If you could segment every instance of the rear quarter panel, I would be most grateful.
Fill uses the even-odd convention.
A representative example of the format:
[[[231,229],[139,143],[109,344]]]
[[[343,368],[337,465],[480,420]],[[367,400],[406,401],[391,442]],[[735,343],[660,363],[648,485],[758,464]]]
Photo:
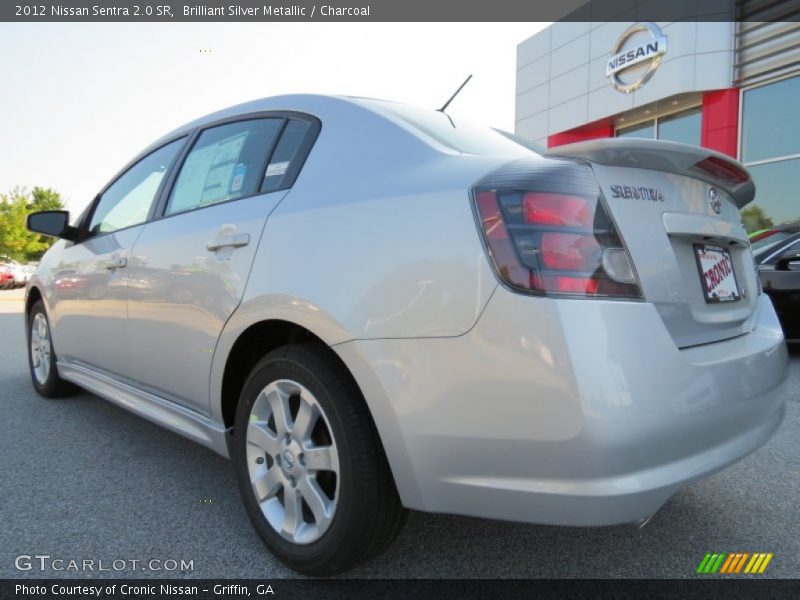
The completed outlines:
[[[364,115],[364,109],[343,103],[336,112],[315,115],[323,121],[321,133],[295,185],[269,217],[255,259],[242,302],[225,327],[216,347],[211,380],[211,414],[221,423],[221,386],[226,360],[237,338],[252,324],[274,318],[300,324],[332,346],[356,339],[431,337],[441,338],[462,336],[473,327],[497,285],[481,243],[472,212],[469,190],[474,183],[512,158],[467,156],[434,148],[377,115]],[[372,383],[357,377],[385,445],[403,444],[397,430],[396,410],[386,393],[370,392]],[[401,447],[388,452],[393,471],[406,473],[407,452]]]

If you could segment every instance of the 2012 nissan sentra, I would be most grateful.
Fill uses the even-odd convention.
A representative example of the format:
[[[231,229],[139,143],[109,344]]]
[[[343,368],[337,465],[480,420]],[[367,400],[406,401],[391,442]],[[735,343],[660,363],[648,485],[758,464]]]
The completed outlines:
[[[303,574],[329,574],[345,570],[383,551],[401,530],[408,509],[546,524],[592,526],[644,521],[678,490],[750,454],[768,440],[783,419],[787,355],[781,329],[768,296],[762,294],[739,210],[754,198],[753,180],[737,161],[712,151],[669,142],[619,139],[591,141],[540,151],[509,134],[465,123],[442,112],[363,98],[294,95],[254,101],[201,118],[159,139],[114,177],[78,219],[61,212],[32,214],[29,229],[61,238],[45,255],[27,289],[25,316],[32,383],[41,396],[59,397],[85,389],[233,459],[246,512],[266,545],[280,560]]]

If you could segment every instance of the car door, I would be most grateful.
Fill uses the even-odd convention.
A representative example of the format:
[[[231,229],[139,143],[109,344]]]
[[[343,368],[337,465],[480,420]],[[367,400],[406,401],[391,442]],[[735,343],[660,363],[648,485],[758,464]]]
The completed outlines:
[[[147,224],[135,245],[128,274],[131,280],[128,307],[131,341],[130,369],[132,378],[145,389],[202,413],[207,413],[210,369],[216,343],[224,325],[240,302],[267,217],[287,192],[292,171],[289,166],[299,147],[314,132],[312,120],[265,115],[212,125],[196,133],[180,169],[171,180],[169,193],[165,193],[160,210],[161,217]]]
[[[128,349],[126,293],[127,282],[126,273],[132,247],[150,214],[165,176],[185,141],[183,137],[171,142],[150,153],[126,170],[102,191],[81,221],[79,242],[67,243],[50,278],[51,284],[47,290],[55,343],[60,360],[76,362],[116,375],[124,375]]]

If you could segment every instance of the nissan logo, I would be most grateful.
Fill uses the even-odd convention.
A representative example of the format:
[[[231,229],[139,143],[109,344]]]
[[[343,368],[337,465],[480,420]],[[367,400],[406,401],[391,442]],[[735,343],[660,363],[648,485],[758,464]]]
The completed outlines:
[[[610,78],[614,88],[623,93],[631,93],[637,90],[650,79],[660,64],[661,60],[667,49],[667,38],[656,24],[648,22],[642,22],[632,26],[624,32],[617,42],[606,64],[606,77]],[[634,79],[625,81],[622,76],[629,71],[635,73]]]

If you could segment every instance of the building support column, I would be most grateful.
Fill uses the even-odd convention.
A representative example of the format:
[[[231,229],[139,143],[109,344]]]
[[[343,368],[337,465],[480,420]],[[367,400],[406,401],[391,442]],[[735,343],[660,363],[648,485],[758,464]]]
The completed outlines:
[[[726,154],[737,159],[739,127],[739,107],[740,91],[737,87],[703,93],[701,120],[701,146]]]

